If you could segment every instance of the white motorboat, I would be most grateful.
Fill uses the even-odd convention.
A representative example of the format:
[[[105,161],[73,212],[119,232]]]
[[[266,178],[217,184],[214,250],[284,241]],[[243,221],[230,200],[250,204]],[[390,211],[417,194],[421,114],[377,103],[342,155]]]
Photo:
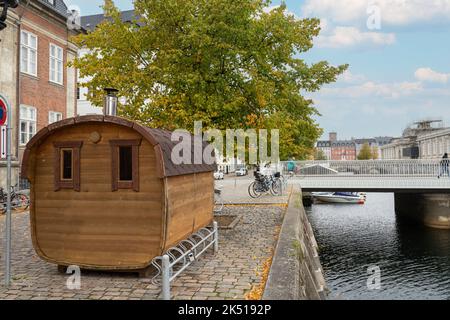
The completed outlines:
[[[316,192],[312,194],[313,198],[320,202],[331,203],[357,204],[364,204],[366,200],[366,195],[361,193],[341,192]]]

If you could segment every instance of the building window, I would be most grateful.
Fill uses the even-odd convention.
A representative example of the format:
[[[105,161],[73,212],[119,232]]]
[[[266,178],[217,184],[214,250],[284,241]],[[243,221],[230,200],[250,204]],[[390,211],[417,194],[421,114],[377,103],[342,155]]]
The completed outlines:
[[[60,179],[63,181],[72,181],[73,179],[73,149],[61,149],[61,154],[60,152],[61,160],[61,175]]]
[[[76,191],[80,191],[80,152],[83,142],[81,141],[73,141],[71,142],[54,142],[55,155],[54,172],[54,190],[58,191],[62,189],[72,189]]]
[[[131,189],[139,193],[139,147],[141,143],[141,140],[111,140],[110,143],[111,148],[112,186],[112,191],[117,191],[120,189]]]
[[[19,131],[20,138],[20,145],[26,145],[29,141],[36,133],[36,108],[28,106],[20,105],[20,133]]]
[[[53,44],[50,44],[50,81],[59,84],[63,85],[63,49],[60,47]]]
[[[133,169],[132,154],[132,147],[130,146],[120,146],[119,149],[119,181],[124,181],[128,182],[133,180],[132,173]]]
[[[51,124],[62,120],[62,114],[63,113],[59,112],[50,111],[49,114],[49,124]]]
[[[21,57],[21,61],[20,68],[21,72],[29,74],[37,77],[37,42],[38,44],[37,36],[29,32],[25,31],[21,31],[21,51],[20,53]]]

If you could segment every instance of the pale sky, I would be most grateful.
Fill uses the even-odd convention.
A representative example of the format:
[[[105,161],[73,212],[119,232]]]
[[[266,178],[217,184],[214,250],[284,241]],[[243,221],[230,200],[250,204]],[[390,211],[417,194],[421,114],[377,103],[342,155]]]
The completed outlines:
[[[336,65],[346,63],[350,64],[349,71],[334,84],[325,87],[319,92],[306,95],[314,100],[317,108],[322,115],[317,120],[327,135],[328,131],[337,131],[340,138],[382,136],[386,135],[399,136],[407,124],[423,118],[440,118],[450,125],[450,0],[431,1],[423,0],[286,0],[287,8],[298,17],[319,17],[322,22],[322,32],[315,42],[315,47],[302,58],[309,62],[326,60]],[[102,0],[65,0],[67,5],[74,4],[80,8],[82,16],[101,13]],[[133,8],[132,0],[114,0],[121,10],[128,10]],[[273,6],[279,4],[281,0],[273,0]]]

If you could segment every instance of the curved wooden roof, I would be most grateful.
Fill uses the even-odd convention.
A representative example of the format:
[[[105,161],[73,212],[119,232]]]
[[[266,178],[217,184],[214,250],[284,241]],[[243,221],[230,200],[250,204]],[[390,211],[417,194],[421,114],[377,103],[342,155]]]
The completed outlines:
[[[149,128],[138,123],[123,118],[112,116],[92,115],[82,116],[66,119],[52,124],[42,129],[31,139],[27,145],[22,159],[21,178],[28,178],[28,163],[31,151],[45,141],[46,138],[56,132],[65,128],[84,123],[109,123],[123,126],[131,128],[139,133],[152,144],[155,150],[159,166],[159,171],[158,175],[162,178],[166,177],[186,175],[196,173],[216,171],[216,164],[211,165],[206,163],[198,164],[181,164],[177,165],[172,162],[171,156],[172,150],[178,142],[171,142],[171,132],[166,130]],[[193,162],[195,149],[191,146],[191,158]],[[208,145],[204,143],[202,151]]]

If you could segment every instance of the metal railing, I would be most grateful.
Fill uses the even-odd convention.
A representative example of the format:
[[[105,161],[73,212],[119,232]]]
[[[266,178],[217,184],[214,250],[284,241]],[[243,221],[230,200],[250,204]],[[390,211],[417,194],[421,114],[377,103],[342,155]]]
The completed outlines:
[[[295,162],[294,172],[296,176],[325,176],[332,178],[346,176],[352,177],[356,176],[369,177],[424,177],[438,177],[438,175],[448,175],[448,166],[443,165],[441,160],[366,160],[362,161],[301,161]],[[288,162],[281,162],[284,174],[288,174]]]
[[[157,257],[153,259],[152,264],[156,269],[158,271],[152,280],[153,285],[161,286],[161,296],[163,300],[171,300],[170,284],[177,277],[204,253],[212,247],[215,255],[218,251],[219,245],[218,223],[214,221],[212,227],[199,229],[199,231],[193,234],[187,239],[182,241],[176,246],[171,248],[162,256]]]
[[[446,162],[439,160],[370,160],[366,161],[303,161],[295,162],[294,171],[294,178],[299,182],[301,187],[305,189],[326,189],[324,188],[337,189],[354,188],[383,190],[394,189],[430,189],[437,190],[450,189],[450,169]],[[288,168],[292,168],[292,163],[284,162],[280,164],[285,175],[289,174]]]

